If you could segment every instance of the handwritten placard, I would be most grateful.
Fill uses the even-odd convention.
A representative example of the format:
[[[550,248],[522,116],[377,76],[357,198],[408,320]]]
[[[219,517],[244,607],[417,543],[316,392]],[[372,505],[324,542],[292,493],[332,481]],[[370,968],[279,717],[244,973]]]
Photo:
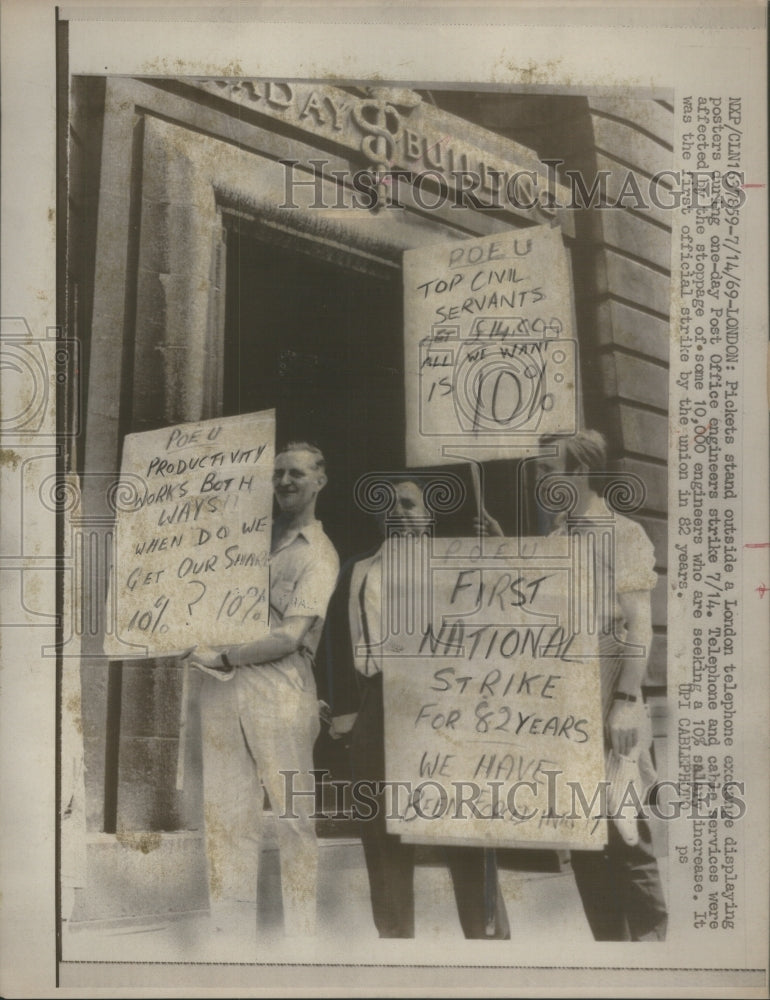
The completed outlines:
[[[435,540],[427,582],[420,585],[412,619],[417,624],[427,594],[430,624],[416,627],[411,634],[390,634],[383,646],[383,658],[387,781],[404,783],[399,808],[390,810],[388,831],[416,841],[457,841],[494,845],[599,848],[605,843],[606,825],[591,802],[604,777],[602,720],[596,636],[585,627],[586,587],[590,582],[586,561],[577,560],[565,538],[487,541],[484,549],[477,539]],[[415,587],[403,574],[404,558],[396,543],[386,576],[391,579],[382,592],[403,595]],[[589,804],[585,808],[575,783]]]
[[[574,432],[576,428],[576,345],[573,334],[570,269],[560,229],[543,225],[486,238],[417,248],[404,252],[405,368],[408,466],[443,464],[472,457],[482,460],[509,457],[512,449],[532,450],[541,434]]]
[[[115,551],[108,600],[114,627],[105,637],[105,654],[116,657],[169,655],[200,643],[216,645],[249,641],[267,631],[269,600],[269,565],[275,425],[274,410],[181,425],[125,437],[120,482],[114,496],[117,510]]]

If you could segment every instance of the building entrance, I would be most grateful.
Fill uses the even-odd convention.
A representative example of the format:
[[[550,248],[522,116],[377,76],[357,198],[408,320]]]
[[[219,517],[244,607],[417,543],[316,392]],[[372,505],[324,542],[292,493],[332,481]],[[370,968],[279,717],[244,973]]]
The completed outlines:
[[[402,334],[402,301],[400,269],[375,275],[334,264],[296,248],[276,246],[242,224],[228,227],[223,402],[224,416],[275,407],[278,445],[291,440],[307,440],[319,446],[326,456],[329,481],[319,500],[318,512],[343,561],[374,542],[372,519],[354,507],[353,488],[359,476],[369,471],[398,469],[404,465],[404,394]]]

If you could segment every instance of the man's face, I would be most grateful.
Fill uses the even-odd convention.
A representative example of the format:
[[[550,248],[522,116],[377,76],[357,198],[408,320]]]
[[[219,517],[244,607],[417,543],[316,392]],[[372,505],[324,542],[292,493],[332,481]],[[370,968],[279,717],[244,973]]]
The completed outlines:
[[[279,454],[275,460],[273,476],[273,486],[276,499],[282,512],[295,513],[303,511],[313,504],[316,497],[327,481],[324,473],[316,467],[316,458],[312,453],[305,451],[292,451]]]
[[[400,482],[395,485],[396,500],[393,507],[389,514],[390,518],[398,518],[402,523],[411,524],[423,523],[428,513],[422,499],[422,491],[418,485],[412,482]]]

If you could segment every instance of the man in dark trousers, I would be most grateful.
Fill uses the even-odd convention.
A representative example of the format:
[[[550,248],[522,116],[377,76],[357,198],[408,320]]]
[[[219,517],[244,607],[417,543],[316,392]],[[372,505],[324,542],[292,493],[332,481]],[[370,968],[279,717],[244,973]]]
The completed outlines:
[[[318,680],[321,693],[332,709],[331,737],[338,738],[351,733],[352,774],[354,781],[379,782],[385,781],[385,757],[382,660],[378,645],[383,636],[382,617],[382,588],[385,544],[344,566],[329,608],[322,647],[324,653]],[[414,909],[415,846],[386,831],[386,815],[391,801],[380,790],[375,816],[358,821],[369,878],[373,916],[380,938],[413,938],[415,932]],[[451,873],[460,922],[466,938],[509,939],[511,934],[504,902],[497,882],[493,851],[460,846],[442,848]],[[420,486],[405,476],[389,481],[395,497],[387,519],[398,523],[400,535],[423,532],[428,516]],[[385,535],[385,516],[380,525]]]
[[[615,813],[612,802],[613,784],[622,789],[632,783],[641,802],[657,779],[650,752],[652,737],[641,689],[652,639],[651,594],[656,582],[654,546],[639,524],[611,510],[595,486],[607,469],[607,446],[604,437],[595,430],[583,430],[569,437],[542,437],[540,444],[549,449],[549,456],[538,459],[540,475],[566,475],[575,500],[571,514],[589,531],[592,524],[613,522],[614,545],[596,550],[597,606],[602,609],[599,636],[601,697],[605,734],[605,776],[610,782],[608,845],[601,851],[571,851],[571,861],[583,907],[596,941],[664,941],[669,920],[660,870],[654,854],[650,826],[644,818]],[[502,536],[501,526],[484,511],[479,526],[483,534]],[[567,532],[567,514],[558,515],[550,535],[561,535]],[[626,645],[644,652],[629,656]]]

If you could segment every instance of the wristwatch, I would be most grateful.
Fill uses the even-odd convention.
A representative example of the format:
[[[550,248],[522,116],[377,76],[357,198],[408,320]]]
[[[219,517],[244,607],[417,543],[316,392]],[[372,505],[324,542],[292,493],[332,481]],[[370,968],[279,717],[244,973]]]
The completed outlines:
[[[634,703],[638,700],[636,695],[627,693],[626,692],[616,691],[613,695],[613,700],[621,701],[625,701],[630,703]]]

